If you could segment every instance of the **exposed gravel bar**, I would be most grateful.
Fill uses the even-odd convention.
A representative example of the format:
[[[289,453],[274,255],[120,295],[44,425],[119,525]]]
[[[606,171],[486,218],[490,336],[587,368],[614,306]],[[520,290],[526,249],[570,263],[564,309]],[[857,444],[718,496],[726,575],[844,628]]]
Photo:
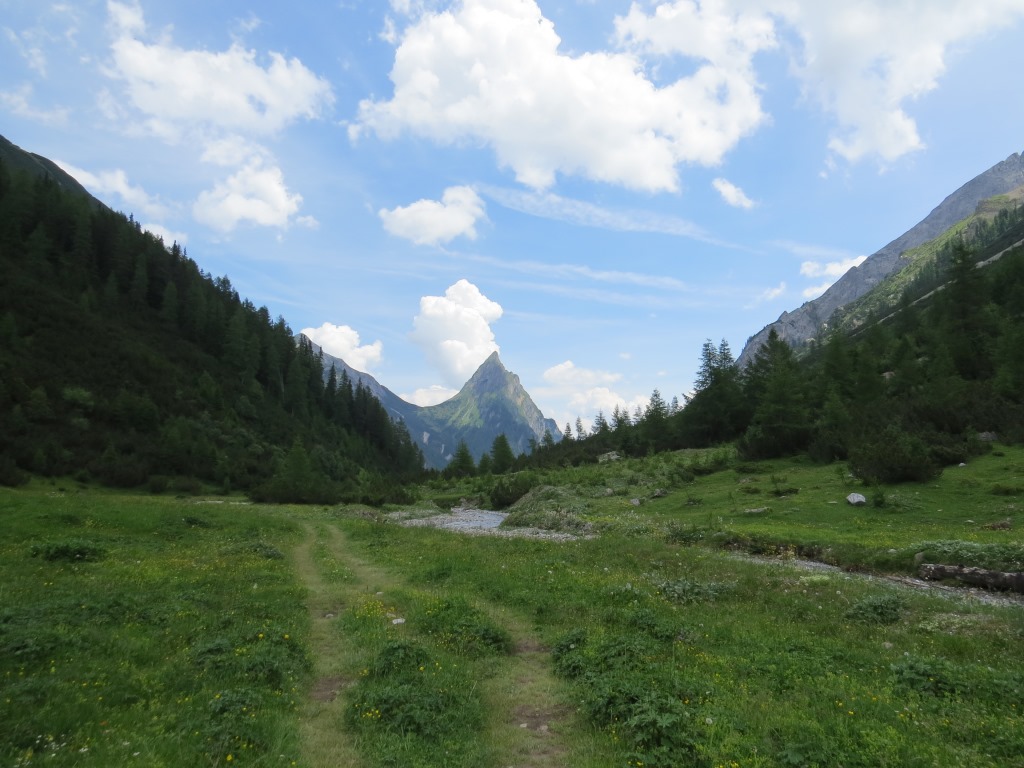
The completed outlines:
[[[506,513],[484,510],[456,507],[446,514],[436,514],[420,517],[410,517],[408,512],[399,513],[391,516],[394,521],[404,526],[434,527],[471,535],[485,535],[509,538],[528,538],[555,541],[572,541],[592,537],[535,528],[503,528],[499,527],[506,517]]]

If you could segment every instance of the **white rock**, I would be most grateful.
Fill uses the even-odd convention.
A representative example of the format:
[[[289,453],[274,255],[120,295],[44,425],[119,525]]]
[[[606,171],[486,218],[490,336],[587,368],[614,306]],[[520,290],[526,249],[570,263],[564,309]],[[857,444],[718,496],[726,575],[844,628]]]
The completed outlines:
[[[851,493],[846,497],[846,501],[851,505],[858,506],[865,505],[867,502],[866,497],[861,494],[857,493]]]

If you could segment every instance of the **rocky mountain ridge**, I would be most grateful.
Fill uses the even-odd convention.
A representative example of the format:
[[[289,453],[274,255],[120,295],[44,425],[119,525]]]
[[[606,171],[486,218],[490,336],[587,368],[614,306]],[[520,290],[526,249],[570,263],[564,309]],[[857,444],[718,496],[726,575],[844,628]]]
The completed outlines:
[[[490,354],[456,396],[442,403],[431,406],[420,406],[407,402],[381,384],[371,375],[355,370],[343,360],[323,351],[324,378],[329,377],[332,364],[339,379],[343,370],[354,385],[361,383],[382,403],[392,418],[403,423],[422,452],[427,468],[443,469],[448,463],[459,442],[464,440],[475,460],[491,450],[494,439],[504,433],[514,454],[529,453],[531,441],[541,441],[547,430],[557,442],[560,436],[557,423],[545,417],[522,385],[518,376],[505,368],[497,352]],[[322,351],[318,345],[312,344],[314,351]]]
[[[865,260],[862,264],[849,270],[821,296],[790,312],[783,312],[779,318],[748,339],[736,363],[742,368],[748,365],[773,330],[792,347],[800,348],[818,336],[838,309],[866,294],[887,277],[903,269],[910,262],[902,258],[904,253],[937,237],[961,220],[973,214],[980,203],[997,195],[1006,194],[1024,184],[1024,157],[1019,153],[1015,153],[965,184],[948,196],[919,223]]]

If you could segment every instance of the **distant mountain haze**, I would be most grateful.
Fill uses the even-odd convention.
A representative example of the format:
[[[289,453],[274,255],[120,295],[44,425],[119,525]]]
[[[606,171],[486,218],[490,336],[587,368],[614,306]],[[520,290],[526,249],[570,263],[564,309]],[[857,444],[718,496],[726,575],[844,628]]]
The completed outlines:
[[[557,423],[545,417],[522,385],[518,376],[505,368],[495,351],[481,365],[456,396],[442,403],[430,406],[420,406],[407,402],[381,384],[371,375],[355,370],[343,360],[323,351],[324,379],[329,377],[332,364],[339,379],[344,370],[354,386],[360,382],[378,399],[393,418],[403,423],[423,454],[427,468],[442,469],[447,465],[460,441],[465,441],[475,460],[490,452],[495,438],[504,433],[514,454],[530,453],[531,441],[540,442],[547,430],[557,442],[561,435]],[[314,351],[322,351],[318,345],[313,344]]]
[[[1024,184],[1024,157],[1015,153],[965,184],[947,197],[924,219],[905,233],[848,271],[821,296],[792,311],[783,313],[778,319],[749,338],[737,360],[739,367],[747,367],[773,330],[792,347],[799,348],[816,338],[829,322],[837,310],[869,292],[887,277],[900,271],[910,263],[902,257],[906,252],[941,235],[954,225],[975,212],[980,203],[997,195],[1007,194]]]

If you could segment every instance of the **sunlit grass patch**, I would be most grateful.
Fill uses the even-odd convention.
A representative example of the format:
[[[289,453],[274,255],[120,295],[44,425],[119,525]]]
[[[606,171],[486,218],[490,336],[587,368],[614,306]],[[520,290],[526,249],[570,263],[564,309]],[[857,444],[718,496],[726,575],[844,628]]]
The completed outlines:
[[[295,755],[293,710],[309,669],[303,639],[304,617],[299,590],[283,561],[267,554],[287,546],[292,525],[256,510],[203,510],[204,525],[195,525],[190,502],[99,493],[52,495],[27,490],[0,495],[0,512],[15,534],[4,541],[0,569],[5,601],[0,614],[0,723],[0,756],[10,764],[65,764],[106,766],[128,764],[166,765],[224,763],[228,756],[248,764],[282,764],[280,755]],[[263,542],[266,548],[253,550],[251,541]]]

